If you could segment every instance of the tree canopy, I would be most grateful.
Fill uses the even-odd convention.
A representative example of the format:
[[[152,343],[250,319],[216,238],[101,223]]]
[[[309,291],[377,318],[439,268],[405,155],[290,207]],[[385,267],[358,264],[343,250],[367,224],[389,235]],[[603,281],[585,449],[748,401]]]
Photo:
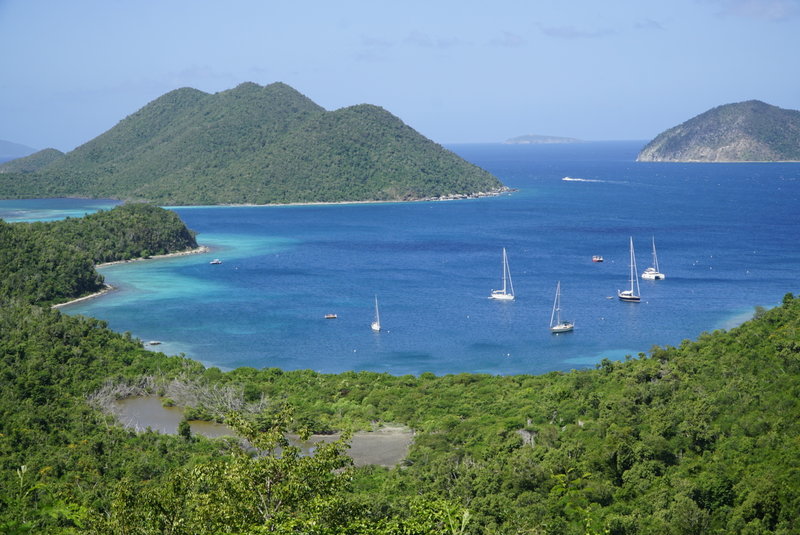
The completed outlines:
[[[406,200],[497,191],[503,186],[497,178],[426,138],[380,107],[363,104],[329,112],[285,84],[277,83],[262,87],[249,82],[213,95],[189,88],[170,91],[118,123],[115,127],[57,159],[52,152],[31,155],[23,162],[11,161],[0,168],[0,195],[8,198],[70,196],[143,200],[164,204],[223,204]]]

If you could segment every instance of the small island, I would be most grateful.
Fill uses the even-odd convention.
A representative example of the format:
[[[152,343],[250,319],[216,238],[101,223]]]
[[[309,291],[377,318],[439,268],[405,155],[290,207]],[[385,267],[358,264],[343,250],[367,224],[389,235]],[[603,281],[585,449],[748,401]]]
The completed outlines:
[[[189,88],[176,89],[154,100],[104,133],[65,155],[51,149],[0,165],[0,198],[75,196],[154,202],[163,205],[273,204],[372,201],[398,201],[459,198],[501,193],[506,189],[496,177],[423,136],[381,107],[364,103],[329,112],[286,84],[276,83],[265,86],[245,82],[232,89],[212,94]]]
[[[800,161],[800,111],[784,109],[756,100],[718,106],[660,134],[646,145],[638,155],[637,162],[759,162]]]
[[[574,138],[542,135],[530,134],[509,138],[503,143],[508,144],[550,144],[573,143],[579,143],[581,140]]]

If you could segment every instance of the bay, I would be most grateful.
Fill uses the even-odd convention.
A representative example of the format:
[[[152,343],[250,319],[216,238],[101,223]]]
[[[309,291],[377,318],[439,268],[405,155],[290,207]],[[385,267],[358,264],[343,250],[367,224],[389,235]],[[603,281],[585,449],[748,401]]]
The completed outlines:
[[[337,372],[363,369],[398,374],[481,372],[494,374],[537,373],[594,366],[604,358],[618,359],[648,351],[655,345],[675,345],[714,329],[729,328],[751,317],[755,306],[776,306],[786,292],[798,292],[800,164],[693,164],[636,163],[634,159],[643,142],[600,142],[562,145],[461,145],[448,147],[519,191],[502,197],[440,202],[254,207],[182,207],[174,209],[197,234],[199,243],[213,247],[210,254],[117,265],[100,270],[117,290],[101,298],[66,307],[65,312],[102,318],[116,331],[128,331],[146,341],[159,340],[158,350],[188,356],[224,369],[245,366]],[[655,237],[664,281],[640,281],[642,303],[620,303],[614,295],[628,285],[628,237],[634,237],[639,274],[650,264],[650,240]],[[517,300],[501,303],[487,298],[500,284],[502,247],[507,249]],[[575,332],[553,336],[548,329],[555,286],[561,280],[562,318],[575,322]],[[375,295],[380,300],[383,332],[371,332]],[[604,255],[603,264],[590,261],[594,254]],[[338,314],[335,320],[323,319],[328,312]],[[218,256],[223,264],[208,264]]]

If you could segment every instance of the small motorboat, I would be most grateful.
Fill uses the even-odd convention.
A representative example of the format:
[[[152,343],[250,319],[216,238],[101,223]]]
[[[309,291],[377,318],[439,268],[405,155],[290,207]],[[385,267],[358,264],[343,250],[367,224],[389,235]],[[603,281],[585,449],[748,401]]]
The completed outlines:
[[[325,314],[324,319],[335,319],[337,318],[337,314],[331,313],[327,314]]]
[[[222,262],[220,259],[216,258],[211,261],[210,260],[210,264],[215,265],[222,264]]]
[[[604,260],[603,256],[599,255],[595,255],[592,257],[592,261],[595,262],[599,263],[604,261]]]

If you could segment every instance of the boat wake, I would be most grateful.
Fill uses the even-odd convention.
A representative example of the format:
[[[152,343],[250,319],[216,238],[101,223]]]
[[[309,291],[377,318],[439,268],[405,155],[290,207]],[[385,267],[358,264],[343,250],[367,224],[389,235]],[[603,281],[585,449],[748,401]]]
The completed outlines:
[[[595,179],[573,178],[575,177],[563,177],[562,180],[565,181],[586,182],[604,183],[612,181],[610,181]]]

